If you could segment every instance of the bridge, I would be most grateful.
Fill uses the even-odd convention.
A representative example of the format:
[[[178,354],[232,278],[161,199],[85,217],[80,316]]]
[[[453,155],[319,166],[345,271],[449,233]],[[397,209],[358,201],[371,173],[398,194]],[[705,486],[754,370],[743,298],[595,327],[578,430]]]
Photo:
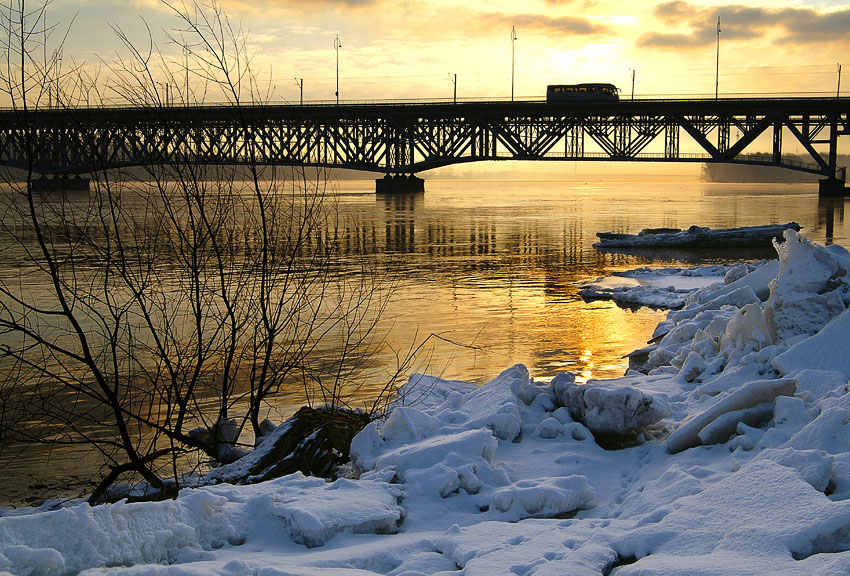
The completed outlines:
[[[24,112],[11,110],[0,111],[0,165],[24,169],[32,157],[34,170],[41,174],[84,174],[95,170],[184,161],[217,165],[255,164],[333,167],[384,173],[387,177],[377,181],[378,192],[418,189],[423,181],[413,175],[427,170],[458,163],[492,160],[679,162],[718,162],[775,166],[819,175],[822,195],[845,195],[846,169],[837,166],[838,136],[850,134],[850,98],[796,98],[648,99],[611,101],[480,101],[394,102],[282,105],[218,105],[72,108]],[[786,139],[806,151],[811,161],[794,161],[782,155]],[[757,141],[768,150],[756,155],[745,150]]]

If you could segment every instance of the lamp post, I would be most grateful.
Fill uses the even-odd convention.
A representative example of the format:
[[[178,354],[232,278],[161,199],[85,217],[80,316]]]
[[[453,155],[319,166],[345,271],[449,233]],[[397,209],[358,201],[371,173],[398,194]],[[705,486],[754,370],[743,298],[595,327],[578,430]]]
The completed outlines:
[[[183,49],[185,61],[185,90],[184,103],[187,108],[190,102],[189,95],[189,51],[188,47],[184,43]]]
[[[457,101],[457,74],[448,73],[448,80],[453,82],[454,89],[453,90],[453,101],[456,105]]]
[[[60,81],[61,73],[62,55],[57,53],[57,63],[56,86],[56,108],[59,109],[60,107]]]
[[[514,25],[512,27],[511,33],[512,49],[512,59],[511,82],[511,101],[515,100],[514,99],[514,89],[515,67],[515,43],[517,39]]]
[[[635,99],[634,98],[635,77],[636,73],[636,69],[629,69],[631,73],[631,100]]]
[[[716,78],[715,95],[715,99],[718,99],[719,89],[719,48],[721,28],[720,21],[720,16],[718,16],[717,21],[717,30],[716,67]]]
[[[837,82],[837,88],[836,97],[839,98],[840,96],[840,91],[841,73],[842,67],[840,63],[837,63],[837,73],[838,77]]]
[[[300,90],[300,105],[304,106],[303,105],[303,78],[295,78],[295,84],[299,86]]]
[[[342,45],[340,41],[338,34],[334,41],[334,45],[336,53],[336,90],[335,94],[336,98],[336,104],[339,105],[339,50]]]

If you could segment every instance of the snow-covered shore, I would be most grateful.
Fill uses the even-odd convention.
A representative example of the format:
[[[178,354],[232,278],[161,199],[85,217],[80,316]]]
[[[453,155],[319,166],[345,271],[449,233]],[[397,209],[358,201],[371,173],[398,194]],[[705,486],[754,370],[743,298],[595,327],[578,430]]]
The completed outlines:
[[[328,482],[296,475],[251,486],[220,485],[184,491],[175,501],[70,508],[0,517],[0,574],[228,575],[341,574],[349,575],[480,574],[485,575],[850,574],[850,311],[850,252],[838,246],[818,247],[789,230],[777,260],[737,271],[687,295],[682,308],[669,314],[626,376],[577,387],[571,374],[561,374],[550,383],[535,382],[521,364],[510,368],[483,387],[418,375],[405,386],[389,418],[368,425],[351,446],[358,478]]]

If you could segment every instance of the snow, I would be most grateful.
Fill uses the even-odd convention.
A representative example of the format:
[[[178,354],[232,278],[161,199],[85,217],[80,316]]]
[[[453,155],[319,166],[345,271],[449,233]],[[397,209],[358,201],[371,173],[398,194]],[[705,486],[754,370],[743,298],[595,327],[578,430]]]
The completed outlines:
[[[597,233],[601,241],[593,246],[599,248],[614,248],[657,247],[706,246],[714,248],[750,246],[771,241],[774,237],[781,236],[784,230],[800,231],[800,227],[796,222],[786,224],[757,226],[713,230],[706,227],[692,226],[686,230],[660,229],[645,229],[636,235],[626,234]]]
[[[77,503],[58,509],[0,510],[0,574],[27,575],[351,575],[508,575],[832,574],[850,574],[850,366],[846,352],[850,335],[850,253],[840,247],[815,245],[789,230],[773,261],[704,270],[644,271],[612,280],[636,287],[683,287],[681,309],[670,312],[625,376],[577,385],[573,374],[561,374],[548,383],[536,382],[523,365],[512,366],[483,386],[420,375],[410,378],[386,418],[372,422],[352,441],[352,477],[330,482],[297,474],[254,485],[219,484],[183,490],[177,500],[92,507]],[[625,439],[615,449],[602,438],[612,435]]]
[[[623,307],[642,306],[675,309],[684,306],[689,296],[699,290],[716,284],[720,287],[732,267],[713,265],[690,268],[672,268],[658,269],[640,268],[618,273],[581,284],[578,293],[585,301],[609,299]],[[741,265],[746,269],[748,265]]]

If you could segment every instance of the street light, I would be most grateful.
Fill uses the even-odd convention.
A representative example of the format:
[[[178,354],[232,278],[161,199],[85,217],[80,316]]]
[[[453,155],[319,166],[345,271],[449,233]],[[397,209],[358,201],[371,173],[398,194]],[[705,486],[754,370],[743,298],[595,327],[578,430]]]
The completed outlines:
[[[842,67],[840,63],[837,63],[837,75],[838,73],[837,88],[836,97],[839,98],[840,96],[840,89],[841,73]]]
[[[631,69],[630,67],[631,77],[631,100],[635,99],[634,98],[635,77],[636,73],[636,69]]]
[[[296,85],[298,85],[300,89],[300,105],[304,106],[303,105],[303,78],[294,78]]]
[[[448,80],[453,82],[454,87],[453,94],[453,101],[456,105],[457,101],[457,74],[448,73]]]
[[[715,99],[718,99],[719,87],[719,48],[721,28],[720,21],[720,16],[718,16],[717,21],[717,40],[716,63],[716,82]]]
[[[188,107],[190,103],[189,94],[189,48],[184,43],[183,47],[185,66],[185,89],[184,104]]]
[[[335,94],[336,98],[336,104],[339,105],[339,50],[342,46],[338,34],[334,41],[334,45],[336,53],[336,90]]]
[[[515,57],[515,42],[517,38],[514,25],[512,27],[511,35],[512,47],[512,56],[511,91],[511,101],[515,100],[514,99],[514,83]]]

